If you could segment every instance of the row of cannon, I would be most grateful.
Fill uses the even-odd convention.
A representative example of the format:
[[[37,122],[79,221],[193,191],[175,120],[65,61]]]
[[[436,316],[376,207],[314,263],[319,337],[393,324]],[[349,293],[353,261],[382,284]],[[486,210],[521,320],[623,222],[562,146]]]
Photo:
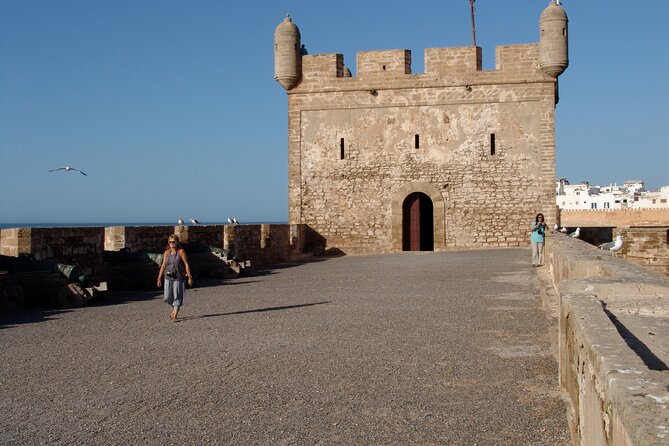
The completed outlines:
[[[95,268],[83,268],[78,265],[38,260],[29,255],[16,257],[0,256],[0,307],[14,308],[28,306],[56,306],[64,308],[80,306],[108,291],[155,288],[156,279],[164,254],[130,250],[126,248],[118,251],[104,251],[102,265]],[[190,262],[191,272],[195,279],[202,277],[229,279],[238,277],[246,268],[250,267],[250,261],[239,261],[232,251],[197,243],[183,244]]]

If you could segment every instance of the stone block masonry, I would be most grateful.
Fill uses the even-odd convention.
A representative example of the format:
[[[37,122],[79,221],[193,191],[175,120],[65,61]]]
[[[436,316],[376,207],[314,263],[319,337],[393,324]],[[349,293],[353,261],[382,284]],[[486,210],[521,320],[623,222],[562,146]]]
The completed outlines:
[[[286,56],[278,50],[288,43],[290,48],[300,48],[300,32],[288,18],[275,31],[275,77],[288,93],[289,223],[307,225],[324,238],[327,247],[347,253],[371,253],[407,250],[438,250],[529,245],[528,226],[535,214],[542,211],[551,226],[556,220],[555,195],[555,108],[557,101],[557,77],[567,66],[567,17],[561,7],[551,2],[540,18],[541,43],[499,46],[496,51],[496,70],[482,70],[482,49],[477,47],[430,48],[425,50],[425,74],[412,74],[410,50],[401,49],[358,52],[355,77],[351,75],[341,54]],[[294,41],[284,41],[288,29]]]
[[[538,69],[538,45],[522,45],[500,51],[505,71],[480,72],[480,49],[458,48],[426,51],[429,73],[413,76],[406,69],[411,54],[403,50],[368,52],[358,54],[359,74],[354,78],[337,78],[326,74],[336,72],[337,58],[330,58],[331,67],[324,66],[322,56],[304,56],[304,68],[309,74],[300,85],[289,93],[289,218],[291,222],[308,224],[327,239],[327,244],[348,253],[402,251],[402,203],[409,194],[417,192],[428,195],[440,213],[434,212],[434,249],[528,245],[527,226],[535,212],[543,212],[549,222],[554,221],[554,105],[555,83]],[[317,77],[316,64],[323,71]],[[399,213],[393,213],[393,206],[399,206]]]
[[[669,334],[669,278],[597,249],[583,241],[561,235],[547,238],[546,257],[559,298],[560,335],[559,339],[560,383],[571,403],[571,420],[573,441],[577,445],[666,445],[669,437],[669,410],[666,403],[669,399],[669,351],[666,344]]]
[[[38,260],[48,260],[68,264],[75,264],[88,267],[94,270],[101,265],[104,248],[104,227],[55,227],[53,228],[13,228],[0,230],[0,254],[14,257],[31,254]]]
[[[49,228],[21,228],[1,229],[0,234],[0,254],[15,257],[22,255],[32,255],[41,260],[49,260],[62,263],[71,263],[94,270],[102,265],[104,251],[117,251],[121,249],[159,253],[164,252],[169,235],[176,233],[184,243],[199,243],[214,247],[230,249],[234,252],[239,260],[251,260],[252,266],[258,266],[300,259],[309,255],[314,251],[323,250],[324,240],[304,225],[262,224],[264,225],[209,225],[187,226],[137,226]]]

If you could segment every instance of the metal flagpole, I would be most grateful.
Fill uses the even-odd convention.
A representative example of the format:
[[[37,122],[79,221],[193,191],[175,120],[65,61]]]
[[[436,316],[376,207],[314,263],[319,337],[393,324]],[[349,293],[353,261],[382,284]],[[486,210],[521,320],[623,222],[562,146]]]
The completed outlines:
[[[475,13],[474,4],[475,0],[470,0],[471,18],[472,32],[473,46],[475,47],[477,46],[476,41],[475,20]]]

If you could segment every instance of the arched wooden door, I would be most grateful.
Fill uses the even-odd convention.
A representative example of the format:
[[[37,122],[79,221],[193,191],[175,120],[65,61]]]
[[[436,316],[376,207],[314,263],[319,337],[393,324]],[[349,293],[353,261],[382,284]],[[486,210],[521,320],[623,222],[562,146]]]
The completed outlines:
[[[407,196],[402,206],[403,236],[403,251],[430,251],[434,250],[433,222],[433,205],[431,199],[424,193],[416,192]]]

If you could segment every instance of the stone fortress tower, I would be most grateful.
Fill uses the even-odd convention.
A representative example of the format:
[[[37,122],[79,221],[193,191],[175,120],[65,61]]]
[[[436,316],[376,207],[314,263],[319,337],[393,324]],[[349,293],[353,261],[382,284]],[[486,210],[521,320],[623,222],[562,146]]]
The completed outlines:
[[[540,42],[496,47],[496,70],[482,71],[481,47],[426,48],[424,74],[411,73],[411,52],[404,49],[358,52],[354,77],[345,65],[342,54],[302,55],[300,31],[288,16],[275,30],[275,78],[288,94],[289,222],[307,224],[325,239],[327,247],[350,253],[394,252],[404,250],[439,250],[481,247],[524,246],[529,244],[528,227],[536,212],[543,212],[549,224],[555,222],[555,134],[554,111],[557,101],[557,78],[568,66],[567,17],[561,6],[552,1],[540,16]]]

